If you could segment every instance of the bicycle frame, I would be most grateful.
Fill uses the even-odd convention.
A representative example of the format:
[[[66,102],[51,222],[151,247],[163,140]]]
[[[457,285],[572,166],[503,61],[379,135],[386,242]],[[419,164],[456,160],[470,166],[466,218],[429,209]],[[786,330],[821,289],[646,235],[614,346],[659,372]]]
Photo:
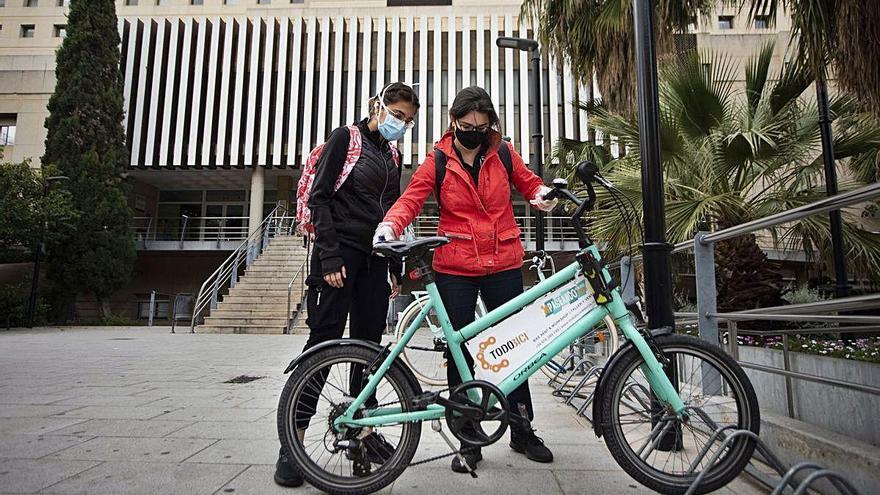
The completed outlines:
[[[453,329],[436,285],[432,282],[425,286],[431,300],[422,309],[417,319],[413,321],[403,336],[391,349],[376,371],[370,375],[368,382],[344,413],[335,420],[336,427],[369,427],[439,419],[445,416],[445,408],[436,404],[428,405],[425,410],[405,411],[400,406],[379,408],[363,412],[363,417],[355,419],[355,414],[375,390],[379,382],[409,342],[422,322],[433,308],[437,316],[448,344],[451,355],[464,383],[474,379],[464,355],[461,344],[475,337],[495,324],[575,278],[580,270],[580,264],[576,261],[555,274],[458,331]],[[594,308],[569,327],[499,384],[500,391],[507,395],[522,384],[558,353],[599,324],[606,316],[611,315],[620,330],[644,358],[643,371],[656,397],[679,415],[683,415],[685,406],[647,342],[633,325],[618,289],[614,288],[611,292],[611,300]],[[596,260],[602,260],[595,245],[591,244],[580,252],[590,252]],[[611,282],[610,272],[603,266],[601,274],[607,284]]]

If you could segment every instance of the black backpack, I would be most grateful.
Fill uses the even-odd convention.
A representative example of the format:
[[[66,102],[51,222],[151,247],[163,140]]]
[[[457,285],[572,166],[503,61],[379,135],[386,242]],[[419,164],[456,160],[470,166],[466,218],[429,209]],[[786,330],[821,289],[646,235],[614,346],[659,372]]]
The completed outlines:
[[[434,195],[438,206],[438,212],[441,206],[440,201],[440,195],[441,187],[445,178],[447,165],[447,157],[443,151],[436,148],[433,150],[436,170]],[[507,144],[507,140],[503,140],[501,145],[498,149],[498,153],[509,179],[512,175],[512,171],[513,167],[510,149]]]

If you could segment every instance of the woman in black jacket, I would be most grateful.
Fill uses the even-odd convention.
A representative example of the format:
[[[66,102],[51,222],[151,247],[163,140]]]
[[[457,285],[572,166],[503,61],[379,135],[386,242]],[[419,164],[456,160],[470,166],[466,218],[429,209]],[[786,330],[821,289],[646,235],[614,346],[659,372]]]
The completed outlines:
[[[418,97],[411,87],[398,82],[385,86],[380,93],[369,100],[369,117],[357,123],[357,132],[343,126],[333,131],[327,140],[316,165],[316,172],[308,204],[315,234],[309,274],[306,280],[309,289],[306,301],[310,334],[303,351],[328,340],[341,338],[348,318],[351,338],[381,342],[390,297],[397,296],[401,282],[401,265],[389,267],[388,259],[372,255],[372,237],[377,226],[400,195],[400,171],[396,151],[390,143],[402,138],[407,129],[411,128],[419,105]],[[282,449],[276,468],[275,482],[283,486],[301,486],[303,478],[289,462]],[[336,184],[343,171],[351,141],[356,135],[361,139],[360,156],[337,191]],[[373,440],[381,450],[384,440],[377,436]]]

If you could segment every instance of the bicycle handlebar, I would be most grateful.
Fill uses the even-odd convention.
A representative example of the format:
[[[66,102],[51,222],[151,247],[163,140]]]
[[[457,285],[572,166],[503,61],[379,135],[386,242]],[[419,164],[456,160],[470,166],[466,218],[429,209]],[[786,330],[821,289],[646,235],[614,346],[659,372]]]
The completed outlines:
[[[583,200],[574,195],[568,188],[568,183],[565,179],[557,178],[553,180],[553,188],[549,193],[545,195],[545,199],[550,200],[563,198],[571,201],[578,206],[571,218],[571,221],[578,237],[581,248],[585,247],[590,243],[584,232],[580,217],[586,212],[592,210],[596,202],[596,196],[593,184],[594,181],[598,182],[605,187],[612,186],[605,179],[598,175],[598,168],[592,161],[581,161],[576,168],[576,174],[580,180],[584,183],[587,191],[587,199]]]

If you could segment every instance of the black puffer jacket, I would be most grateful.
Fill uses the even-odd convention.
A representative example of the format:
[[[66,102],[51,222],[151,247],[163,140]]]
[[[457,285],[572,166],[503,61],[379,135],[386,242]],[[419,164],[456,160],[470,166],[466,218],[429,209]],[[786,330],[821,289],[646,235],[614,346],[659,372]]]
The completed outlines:
[[[315,247],[322,263],[323,274],[337,272],[344,263],[338,249],[341,244],[370,255],[372,248],[372,238],[376,228],[388,210],[400,196],[400,171],[393,159],[389,143],[376,131],[369,131],[366,119],[357,124],[362,134],[362,153],[357,163],[339,190],[333,193],[334,185],[341,172],[349,147],[350,133],[346,127],[340,127],[332,132],[316,165],[316,174],[309,202],[316,236]],[[391,272],[400,280],[400,264],[390,267]]]

